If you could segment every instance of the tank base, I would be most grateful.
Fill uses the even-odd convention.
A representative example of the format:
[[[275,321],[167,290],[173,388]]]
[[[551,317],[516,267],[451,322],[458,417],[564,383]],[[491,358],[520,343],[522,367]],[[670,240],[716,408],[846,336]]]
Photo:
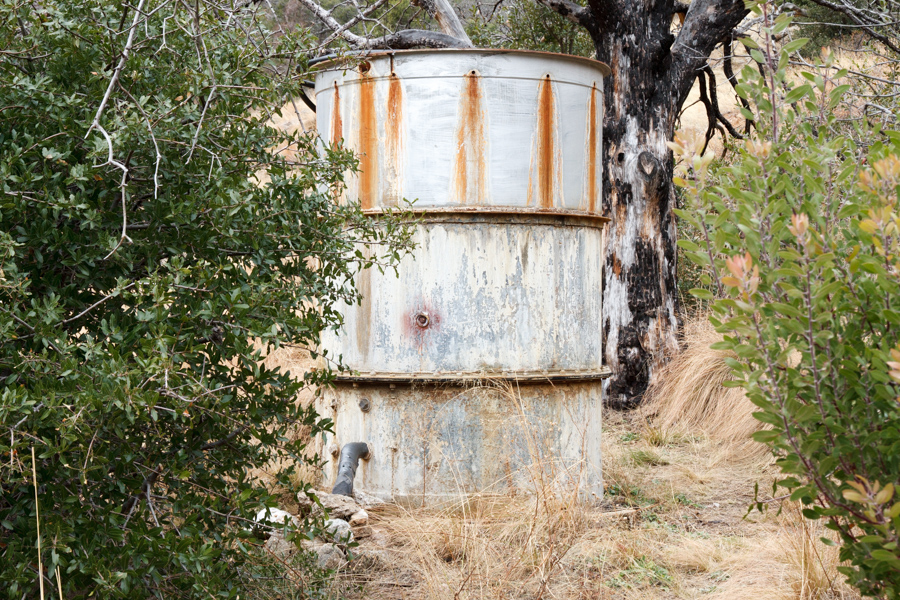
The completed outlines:
[[[335,434],[322,439],[321,454],[327,462],[323,471],[324,484],[329,487],[336,478],[340,448],[349,442],[367,442],[371,456],[360,463],[354,487],[385,500],[416,505],[454,499],[467,494],[546,493],[549,487],[562,493],[576,492],[584,500],[599,500],[602,496],[601,447],[602,381],[524,384],[506,380],[489,380],[476,383],[338,383],[319,397],[319,414],[333,418]]]

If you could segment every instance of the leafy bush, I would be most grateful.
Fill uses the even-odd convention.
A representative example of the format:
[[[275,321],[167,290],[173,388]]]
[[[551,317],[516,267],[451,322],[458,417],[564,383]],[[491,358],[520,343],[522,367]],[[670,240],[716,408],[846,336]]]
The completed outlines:
[[[730,360],[736,380],[759,410],[755,417],[773,427],[754,436],[772,447],[783,476],[775,485],[803,504],[806,519],[824,519],[840,538],[841,570],[864,594],[889,598],[900,597],[900,499],[894,490],[900,479],[900,405],[897,387],[900,369],[900,132],[853,128],[841,122],[833,112],[847,88],[835,81],[846,74],[835,70],[826,51],[821,68],[789,78],[786,73],[789,52],[799,49],[804,40],[788,43],[780,53],[772,51],[772,39],[791,23],[786,17],[773,22],[757,7],[768,28],[753,56],[763,66],[764,76],[751,66],[744,69],[738,93],[752,102],[756,135],[747,140],[731,166],[712,167],[713,155],[698,156],[692,140],[677,139],[672,148],[688,164],[687,175],[679,181],[691,199],[692,209],[681,213],[702,233],[707,243],[681,242],[687,256],[707,268],[707,280],[720,296],[698,289],[696,294],[712,300],[713,323],[726,338],[717,348],[733,351],[739,359]],[[854,137],[869,141],[867,148],[855,144]]]
[[[341,323],[334,303],[357,301],[351,278],[362,267],[394,261],[410,239],[399,218],[371,221],[355,205],[337,206],[333,199],[354,157],[336,147],[318,151],[315,138],[285,133],[266,125],[269,116],[300,90],[306,41],[302,33],[273,37],[255,18],[255,2],[227,12],[214,3],[153,0],[114,4],[97,0],[0,0],[0,447],[0,593],[11,598],[37,597],[42,574],[48,596],[81,597],[238,597],[255,564],[246,560],[260,545],[248,535],[255,512],[275,500],[247,471],[280,461],[280,482],[287,485],[293,464],[306,462],[305,439],[289,433],[300,425],[314,434],[329,424],[294,400],[304,382],[261,362],[272,350],[287,345],[314,347],[322,330]],[[308,374],[305,384],[326,382],[328,372]],[[363,242],[374,242],[371,255],[358,250]]]

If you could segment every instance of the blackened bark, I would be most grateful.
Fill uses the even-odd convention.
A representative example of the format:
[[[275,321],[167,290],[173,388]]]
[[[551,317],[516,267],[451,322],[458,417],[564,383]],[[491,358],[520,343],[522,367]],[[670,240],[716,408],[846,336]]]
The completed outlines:
[[[672,0],[634,2],[627,0],[591,0],[588,4],[598,24],[596,33],[592,32],[598,58],[611,66],[612,74],[605,86],[604,155],[604,211],[611,219],[607,233],[604,285],[604,312],[605,360],[615,373],[607,388],[607,404],[620,409],[638,404],[655,368],[665,359],[666,353],[677,348],[676,233],[674,214],[673,159],[666,143],[672,139],[676,118],[698,72],[705,65],[716,44],[723,40],[747,13],[742,0],[693,0],[677,38],[670,32],[673,15],[685,8]]]

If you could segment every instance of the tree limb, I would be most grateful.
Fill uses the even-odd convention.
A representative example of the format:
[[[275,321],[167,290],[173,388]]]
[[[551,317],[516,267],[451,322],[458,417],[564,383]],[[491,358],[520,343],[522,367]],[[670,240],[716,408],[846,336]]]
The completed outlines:
[[[580,5],[569,0],[536,0],[536,2],[545,6],[573,23],[584,27],[593,33],[597,28],[597,22],[591,9]]]
[[[881,26],[881,23],[874,22],[870,19],[863,19],[863,15],[853,7],[824,0],[810,0],[815,4],[845,15],[864,30],[868,35],[884,44],[894,52],[900,53],[900,48],[895,44],[886,36],[877,32],[873,27]]]
[[[715,46],[733,30],[749,12],[742,0],[694,0],[690,5],[683,25],[671,49],[672,61],[669,71],[669,85],[676,90],[676,103],[680,106],[688,94],[699,70],[703,68]]]
[[[442,48],[470,48],[472,45],[467,36],[464,41],[449,34],[424,30],[403,30],[374,38],[370,38],[352,33],[348,28],[334,17],[331,11],[326,9],[313,0],[298,0],[300,4],[307,8],[327,27],[342,38],[353,48],[359,50],[392,49],[405,49],[419,47]]]
[[[455,11],[448,0],[413,0],[412,4],[420,6],[436,20],[444,33],[458,39],[468,47],[474,47]]]

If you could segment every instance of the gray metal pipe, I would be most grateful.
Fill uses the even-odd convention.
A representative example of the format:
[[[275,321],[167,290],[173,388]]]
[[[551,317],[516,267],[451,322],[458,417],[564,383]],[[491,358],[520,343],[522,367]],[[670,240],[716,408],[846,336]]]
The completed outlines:
[[[338,475],[331,494],[348,496],[352,496],[354,480],[360,459],[367,459],[369,456],[369,449],[367,444],[363,442],[347,443],[342,448],[339,461]]]

